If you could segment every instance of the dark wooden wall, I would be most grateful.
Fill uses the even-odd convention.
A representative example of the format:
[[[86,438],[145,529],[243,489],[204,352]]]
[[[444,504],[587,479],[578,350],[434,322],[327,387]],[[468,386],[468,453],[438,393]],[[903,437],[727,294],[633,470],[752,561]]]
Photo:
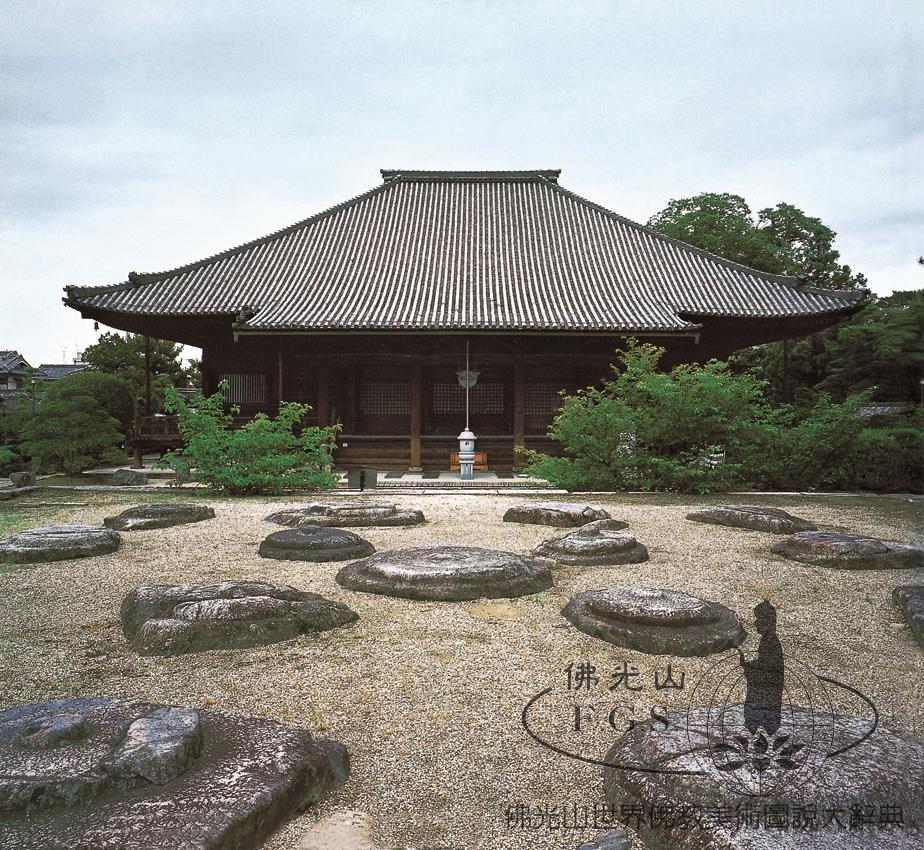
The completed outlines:
[[[478,451],[487,451],[490,468],[507,468],[515,465],[514,446],[555,449],[545,435],[554,413],[557,390],[571,392],[607,377],[617,349],[625,346],[625,339],[616,335],[512,334],[507,335],[387,334],[232,335],[229,326],[217,323],[199,330],[205,393],[214,393],[222,376],[241,376],[238,386],[262,391],[250,398],[237,401],[246,415],[259,410],[276,411],[280,400],[311,404],[306,424],[342,424],[337,459],[340,465],[368,464],[384,468],[448,468],[450,452],[457,448],[457,436],[465,423],[456,373],[465,368],[465,342],[469,343],[471,368],[480,372],[469,425],[478,437]],[[643,338],[666,348],[663,367],[727,356],[737,348],[790,335],[798,337],[818,328],[801,320],[742,320],[704,319],[701,333]]]

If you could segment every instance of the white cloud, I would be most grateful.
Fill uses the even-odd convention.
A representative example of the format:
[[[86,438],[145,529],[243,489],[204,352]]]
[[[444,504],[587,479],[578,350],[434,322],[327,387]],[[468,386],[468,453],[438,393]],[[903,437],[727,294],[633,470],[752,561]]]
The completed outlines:
[[[876,294],[882,296],[892,294],[892,292],[924,288],[924,267],[915,260],[901,265],[873,268],[868,271],[870,287]]]
[[[787,200],[836,229],[843,260],[868,275],[876,292],[914,284],[924,213],[919,187],[924,184],[924,72],[921,55],[924,25],[915,1],[837,3],[521,2],[196,3],[73,2],[63,4],[5,3],[0,16],[4,77],[0,105],[0,347],[16,347],[33,359],[59,359],[61,348],[92,341],[90,326],[60,304],[63,284],[119,282],[129,272],[170,268],[266,233],[376,185],[379,167],[482,168],[561,167],[565,186],[642,222],[672,198],[710,190],[743,194],[755,209]]]

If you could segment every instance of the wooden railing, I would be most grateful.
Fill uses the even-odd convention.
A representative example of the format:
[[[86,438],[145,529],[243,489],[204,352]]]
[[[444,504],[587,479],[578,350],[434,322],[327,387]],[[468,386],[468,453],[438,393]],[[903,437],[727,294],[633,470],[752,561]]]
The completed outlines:
[[[135,438],[146,444],[165,442],[177,445],[182,444],[182,438],[179,431],[177,417],[173,416],[161,415],[163,416],[141,416],[136,419],[135,430]]]

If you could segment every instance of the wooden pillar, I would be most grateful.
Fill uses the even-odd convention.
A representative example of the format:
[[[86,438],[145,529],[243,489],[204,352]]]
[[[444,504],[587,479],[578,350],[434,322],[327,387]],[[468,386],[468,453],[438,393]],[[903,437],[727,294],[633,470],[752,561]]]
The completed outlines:
[[[783,399],[785,403],[792,403],[792,390],[790,372],[790,339],[788,335],[783,339]]]
[[[348,411],[349,413],[349,419],[345,426],[349,431],[357,434],[360,430],[361,413],[360,406],[362,387],[362,366],[355,364],[350,367],[350,394]]]
[[[422,410],[422,368],[420,362],[414,362],[411,367],[410,419],[410,460],[409,471],[414,472],[422,471],[421,460],[421,432]]]
[[[144,339],[145,347],[145,415],[150,417],[152,412],[151,407],[151,345],[149,336],[145,335]]]
[[[277,407],[281,407],[283,399],[283,356],[281,348],[277,354]]]
[[[143,468],[143,451],[141,435],[142,431],[140,411],[140,406],[136,397],[134,403],[133,447],[133,468],[138,469]]]
[[[201,390],[203,397],[207,397],[215,392],[209,369],[208,347],[203,345],[202,350],[202,354],[200,362],[200,374],[202,390]]]
[[[329,425],[329,388],[328,373],[329,365],[325,360],[320,359],[316,361],[318,371],[317,386],[317,405],[318,426],[323,427]]]
[[[514,441],[514,467],[520,467],[515,451],[516,447],[525,445],[525,369],[521,360],[517,360],[514,365],[513,396],[513,419]]]

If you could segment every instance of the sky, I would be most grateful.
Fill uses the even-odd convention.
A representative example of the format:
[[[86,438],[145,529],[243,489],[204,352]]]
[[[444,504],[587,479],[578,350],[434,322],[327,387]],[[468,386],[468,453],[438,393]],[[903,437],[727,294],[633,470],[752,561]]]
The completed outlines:
[[[672,200],[706,191],[739,193],[755,211],[785,200],[835,229],[842,262],[865,274],[877,295],[924,285],[924,162],[924,11],[921,0],[780,2],[647,0],[643,2],[459,2],[217,2],[177,3],[5,0],[0,6],[0,349],[17,349],[32,363],[68,362],[97,337],[92,324],[61,304],[64,285],[119,284],[130,271],[153,272],[176,267],[278,229],[380,184],[379,169],[562,169],[561,185],[642,223]]]

